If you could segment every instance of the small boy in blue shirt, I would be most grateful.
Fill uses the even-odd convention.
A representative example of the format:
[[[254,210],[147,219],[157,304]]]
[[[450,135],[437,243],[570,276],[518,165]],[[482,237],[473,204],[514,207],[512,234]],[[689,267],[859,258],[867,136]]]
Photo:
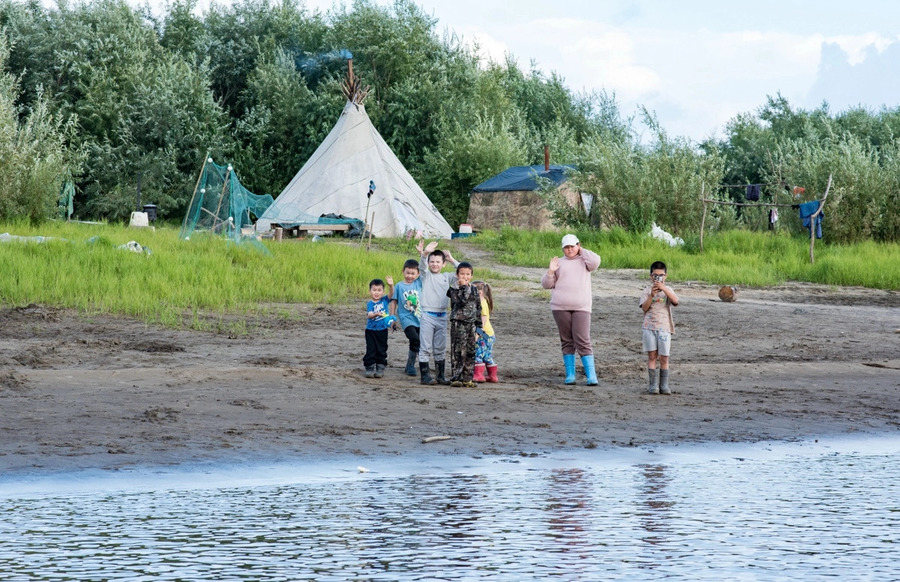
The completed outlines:
[[[367,303],[367,319],[365,332],[366,350],[363,360],[366,378],[382,378],[387,364],[388,328],[396,328],[395,318],[389,314],[390,306],[389,295],[393,290],[393,280],[388,276],[389,293],[385,296],[385,282],[380,279],[373,279],[369,284],[370,299]]]
[[[398,317],[400,325],[409,341],[409,349],[405,372],[408,376],[415,376],[419,373],[416,368],[420,346],[420,325],[422,284],[418,260],[410,259],[404,263],[403,272],[404,280],[397,283],[391,296],[391,314]]]

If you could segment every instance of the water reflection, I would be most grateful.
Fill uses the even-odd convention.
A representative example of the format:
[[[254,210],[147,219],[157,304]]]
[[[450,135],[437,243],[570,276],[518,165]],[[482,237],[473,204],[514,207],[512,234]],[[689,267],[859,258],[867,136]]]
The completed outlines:
[[[671,532],[668,522],[669,516],[669,510],[674,503],[668,498],[666,490],[670,480],[666,473],[667,469],[665,465],[655,464],[657,465],[639,465],[638,467],[644,480],[640,490],[643,508],[638,514],[640,526],[648,533],[641,539],[647,543],[653,545],[665,542]]]
[[[707,459],[648,458],[636,463],[553,461],[500,469],[490,464],[462,471],[344,477],[252,486],[164,488],[114,492],[20,493],[0,495],[0,571],[4,580],[370,580],[557,579],[574,580],[667,578],[677,580],[774,579],[810,580],[818,577],[900,579],[896,555],[896,516],[900,514],[900,453],[851,453],[739,458],[727,456]]]

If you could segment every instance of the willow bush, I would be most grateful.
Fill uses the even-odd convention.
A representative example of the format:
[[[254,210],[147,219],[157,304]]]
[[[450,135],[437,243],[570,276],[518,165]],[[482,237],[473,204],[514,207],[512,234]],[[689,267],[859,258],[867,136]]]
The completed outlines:
[[[67,147],[75,132],[74,120],[60,115],[53,115],[49,110],[47,101],[40,92],[30,107],[22,108],[16,104],[19,94],[18,80],[8,73],[0,73],[0,178],[0,220],[26,218],[34,223],[39,223],[54,215],[63,181],[75,172],[78,166],[78,152]],[[9,55],[8,43],[4,34],[0,34],[0,71],[4,71]]]

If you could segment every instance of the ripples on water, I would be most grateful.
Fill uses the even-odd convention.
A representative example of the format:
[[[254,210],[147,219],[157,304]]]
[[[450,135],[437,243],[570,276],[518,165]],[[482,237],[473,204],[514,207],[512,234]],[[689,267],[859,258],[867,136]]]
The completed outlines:
[[[378,470],[378,464],[395,465],[392,459],[367,459],[373,472],[363,473],[326,466],[289,466],[243,469],[225,486],[213,486],[224,474],[132,476],[124,481],[104,479],[62,491],[67,482],[22,484],[0,482],[0,580],[399,580],[542,579],[807,580],[824,578],[886,580],[900,579],[897,553],[900,510],[900,441],[859,441],[851,447],[771,445],[686,453],[682,450],[603,452],[564,458],[463,460],[469,465],[440,470],[436,457],[404,469]]]

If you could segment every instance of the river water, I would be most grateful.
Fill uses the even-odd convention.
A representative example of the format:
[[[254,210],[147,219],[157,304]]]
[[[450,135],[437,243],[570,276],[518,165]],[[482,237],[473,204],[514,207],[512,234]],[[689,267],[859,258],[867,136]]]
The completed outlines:
[[[0,478],[0,580],[165,580],[584,580],[900,580],[900,436],[825,441],[581,451],[544,457],[339,458],[320,462],[229,466]]]

